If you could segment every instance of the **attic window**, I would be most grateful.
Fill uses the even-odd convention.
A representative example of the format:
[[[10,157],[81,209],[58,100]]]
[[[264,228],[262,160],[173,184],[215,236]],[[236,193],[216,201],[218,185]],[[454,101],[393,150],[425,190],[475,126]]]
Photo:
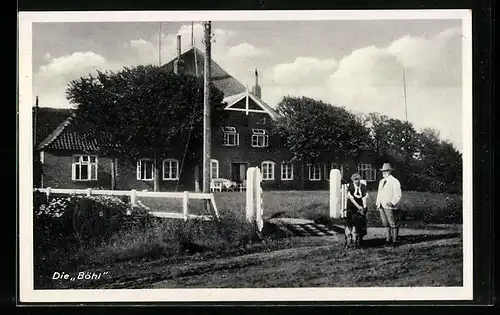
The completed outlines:
[[[252,147],[268,147],[268,135],[266,130],[264,129],[252,129]]]
[[[224,137],[223,140],[223,145],[226,146],[235,146],[239,145],[239,135],[237,132],[235,127],[222,127]]]
[[[259,125],[263,125],[267,124],[268,120],[267,121],[267,117],[263,117],[261,118],[257,121],[258,126]]]

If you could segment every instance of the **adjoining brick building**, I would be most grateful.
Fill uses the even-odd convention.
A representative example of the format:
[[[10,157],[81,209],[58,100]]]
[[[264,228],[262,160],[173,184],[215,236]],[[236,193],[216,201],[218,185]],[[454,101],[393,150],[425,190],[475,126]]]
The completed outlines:
[[[329,171],[333,168],[340,168],[346,181],[353,172],[358,172],[370,183],[375,181],[377,175],[374,163],[376,159],[369,151],[364,151],[357,157],[347,157],[334,161],[318,161],[318,163],[302,165],[290,162],[291,153],[278,142],[270,132],[270,127],[279,114],[261,98],[261,88],[258,82],[258,73],[255,69],[255,83],[251,91],[220,67],[216,62],[212,61],[212,82],[224,95],[225,108],[228,112],[227,118],[220,129],[212,131],[212,153],[211,174],[212,178],[225,178],[241,184],[245,179],[247,167],[258,166],[263,173],[263,189],[284,189],[288,190],[301,189],[328,189]],[[85,139],[77,132],[72,124],[73,118],[72,113],[66,112],[69,116],[37,145],[35,161],[39,159],[41,167],[41,175],[34,180],[35,187],[69,188],[88,188],[130,190],[153,190],[154,174],[153,161],[145,157],[133,163],[117,157],[97,156],[97,142]],[[199,187],[202,176],[200,168],[194,165],[181,165],[182,157],[179,153],[162,160],[160,179],[160,191],[168,191],[195,190]],[[187,74],[203,76],[204,54],[194,46],[165,65],[169,71],[181,70]]]

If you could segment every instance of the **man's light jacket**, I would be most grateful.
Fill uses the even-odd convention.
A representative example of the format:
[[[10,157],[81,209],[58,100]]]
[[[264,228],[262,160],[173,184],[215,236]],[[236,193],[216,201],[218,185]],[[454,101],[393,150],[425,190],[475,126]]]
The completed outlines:
[[[391,175],[390,174],[387,178],[383,178],[379,183],[378,191],[376,201],[376,207],[378,208],[382,207],[386,209],[396,209],[401,198],[402,194],[400,183],[396,178]]]

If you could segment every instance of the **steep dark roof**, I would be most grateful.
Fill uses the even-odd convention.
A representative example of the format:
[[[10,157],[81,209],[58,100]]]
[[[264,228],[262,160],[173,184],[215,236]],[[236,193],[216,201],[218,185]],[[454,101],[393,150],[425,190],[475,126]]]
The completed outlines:
[[[246,91],[246,87],[220,67],[213,59],[211,65],[211,72],[212,82],[226,97],[232,95],[241,93]],[[205,54],[197,48],[194,47],[180,55],[183,63],[183,72],[190,75],[196,75],[197,70],[199,76],[203,78],[204,70],[204,66]],[[174,69],[175,58],[163,66],[169,71],[173,71]]]
[[[89,152],[95,152],[100,148],[94,139],[89,139],[85,137],[80,133],[77,132],[73,124],[74,114],[73,114],[64,121],[38,145],[37,150],[44,150],[50,149],[61,150],[67,150]]]
[[[38,107],[37,112],[37,120],[35,125],[35,109],[33,106],[33,114],[32,118],[33,122],[33,129],[36,125],[36,129],[34,133],[36,136],[36,141],[35,145],[37,146],[63,122],[71,115],[73,111],[72,109],[62,108]]]

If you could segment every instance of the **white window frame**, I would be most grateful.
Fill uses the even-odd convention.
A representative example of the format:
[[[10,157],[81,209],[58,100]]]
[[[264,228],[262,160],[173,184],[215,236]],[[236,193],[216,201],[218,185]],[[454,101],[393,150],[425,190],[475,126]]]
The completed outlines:
[[[320,181],[322,176],[322,170],[321,163],[315,163],[311,164],[308,164],[308,175],[309,181]],[[312,174],[313,167],[315,171]],[[319,175],[317,176],[310,176],[312,175]]]
[[[227,126],[226,127],[222,127],[223,133],[223,146],[239,146],[239,134],[236,129],[235,127]],[[233,140],[233,142],[230,141],[231,137]]]
[[[264,147],[268,147],[269,143],[269,136],[266,129],[252,129],[252,134],[251,143],[252,147],[262,148]],[[263,139],[260,142],[259,139]],[[263,143],[258,143],[261,142]]]
[[[43,164],[44,164],[45,156],[44,151],[40,151],[40,163]]]
[[[155,174],[154,173],[154,162],[152,159],[144,158],[142,159],[137,160],[136,175],[137,180],[144,181],[153,181],[154,179]],[[151,178],[142,178],[142,172],[143,162],[151,163]]]
[[[72,156],[72,181],[97,181],[98,171],[98,162],[97,155],[81,154],[76,154]],[[87,178],[81,178],[82,175],[81,168],[83,165],[87,165]],[[77,167],[80,168],[80,178],[76,178],[76,173]],[[95,158],[95,162],[90,162],[91,158]],[[74,162],[77,157],[79,160],[78,162]],[[84,161],[84,157],[86,157],[86,161]]]
[[[177,159],[167,158],[168,159],[163,159],[162,164],[162,177],[164,181],[168,181],[179,180],[179,162]],[[175,172],[176,176],[172,178],[172,171],[174,168],[172,167],[172,163],[175,163]],[[169,173],[168,171],[168,176],[165,176],[166,165],[168,162],[168,167]]]
[[[219,178],[219,161],[215,159],[211,159],[210,168],[210,177],[211,179],[215,179]],[[214,176],[213,169],[215,165],[216,170],[215,177]]]
[[[281,180],[285,181],[292,180],[293,180],[293,174],[294,170],[293,163],[289,162],[282,162],[281,165]]]
[[[339,163],[331,162],[330,164],[326,164],[324,165],[325,171],[325,178],[328,182],[330,179],[330,171],[333,169],[339,169],[340,171],[341,177],[343,177],[344,171],[344,165]],[[329,169],[327,168],[329,165]],[[335,166],[337,167],[334,167]]]
[[[368,182],[377,180],[377,174],[376,170],[373,166],[372,164],[364,163],[360,163],[357,168],[359,175],[360,173],[361,178],[367,181]]]
[[[275,178],[275,165],[276,163],[272,161],[263,161],[261,164],[261,168],[262,180],[274,180]],[[266,172],[264,171],[266,168]]]

